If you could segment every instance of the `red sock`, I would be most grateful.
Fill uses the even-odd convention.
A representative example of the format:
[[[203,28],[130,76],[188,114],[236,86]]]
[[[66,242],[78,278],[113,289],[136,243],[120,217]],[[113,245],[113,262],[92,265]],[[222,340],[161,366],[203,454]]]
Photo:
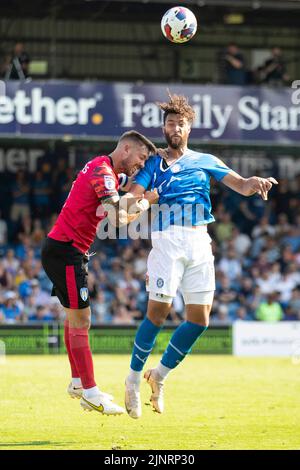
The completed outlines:
[[[77,370],[81,379],[82,385],[84,389],[92,388],[97,385],[94,379],[94,375],[92,355],[90,350],[88,334],[88,329],[82,328],[69,328],[70,345],[73,358],[74,358]]]
[[[64,327],[64,340],[67,351],[71,369],[72,378],[79,378],[80,376],[78,371],[76,365],[75,361],[73,357],[70,345],[69,332],[69,324],[68,320],[65,320]]]

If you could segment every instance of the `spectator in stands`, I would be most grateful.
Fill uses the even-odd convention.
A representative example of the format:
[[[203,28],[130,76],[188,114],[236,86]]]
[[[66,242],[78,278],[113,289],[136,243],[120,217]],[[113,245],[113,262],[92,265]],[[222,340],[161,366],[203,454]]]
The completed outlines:
[[[231,246],[235,251],[240,258],[246,255],[251,246],[251,241],[250,237],[246,234],[245,233],[241,233],[238,227],[234,226],[232,230],[232,236],[230,240],[228,246]]]
[[[241,276],[242,272],[242,268],[240,260],[239,260],[235,251],[232,247],[231,249],[230,249],[226,252],[223,255],[218,265],[218,269],[224,273],[231,281],[238,279]]]
[[[248,75],[245,63],[245,59],[238,46],[234,43],[230,43],[226,48],[221,55],[220,61],[219,63],[222,83],[233,85],[238,85],[242,86],[247,84],[248,79]]]
[[[11,213],[10,217],[13,222],[17,222],[21,218],[25,216],[30,216],[30,212],[29,189],[30,191],[29,185],[26,179],[24,171],[19,170],[16,174],[15,182],[12,187],[12,193],[13,201],[11,209]]]
[[[280,248],[277,241],[274,237],[268,236],[270,237],[266,237],[266,241],[264,247],[264,251],[266,255],[267,262],[269,263],[273,263],[279,259],[281,255],[280,252]]]
[[[53,319],[53,321],[58,322],[63,322],[65,319],[65,314],[64,310],[61,305],[59,300],[57,297],[53,297],[50,299],[49,310],[49,315],[51,315]]]
[[[266,270],[262,270],[261,274],[255,278],[255,282],[258,287],[259,287],[262,294],[264,295],[268,295],[272,293],[273,293],[274,289],[275,288],[273,279],[269,268],[264,269]]]
[[[275,228],[275,234],[280,237],[283,236],[289,232],[290,228],[290,226],[287,215],[286,213],[280,213],[277,218],[277,223],[274,228]]]
[[[5,78],[13,80],[16,79],[23,80],[29,76],[29,67],[30,59],[29,54],[25,50],[25,45],[21,42],[17,42],[14,47],[13,51],[11,55],[10,63],[6,71]]]
[[[133,267],[135,275],[140,276],[138,275],[144,276],[146,271],[147,271],[147,258],[148,254],[146,250],[144,249],[140,249],[137,254],[137,255],[132,257],[133,259]]]
[[[284,60],[283,54],[281,48],[277,47],[273,47],[271,51],[271,57],[265,61],[263,65],[260,69],[260,79],[261,83],[265,83],[269,85],[276,86],[281,86],[287,83],[290,79],[286,69],[285,58]]]
[[[137,294],[140,288],[140,286],[139,282],[135,279],[133,277],[131,268],[126,268],[124,269],[123,274],[123,279],[118,280],[118,287],[120,287],[124,292],[126,296],[138,295]]]
[[[285,246],[283,246],[280,260],[279,261],[279,262],[281,266],[281,270],[283,270],[289,266],[291,262],[292,263],[294,263],[296,261],[296,257],[295,253],[293,253],[292,247],[289,245]]]
[[[36,308],[36,312],[32,315],[29,316],[28,319],[31,322],[50,322],[54,320],[54,318],[48,306],[41,305],[37,305]]]
[[[300,285],[292,290],[292,293],[291,298],[290,298],[288,307],[290,310],[289,309],[290,314],[294,315],[297,320],[300,320]]]
[[[0,247],[5,246],[7,243],[8,228],[6,220],[2,219],[2,214],[0,210]]]
[[[8,54],[1,46],[0,51],[0,76],[1,78],[4,77],[9,67],[11,58],[10,54]]]
[[[88,277],[88,288],[90,297],[92,300],[96,298],[99,290],[97,280],[95,274],[92,272],[91,271]]]
[[[232,222],[230,213],[229,213],[225,211],[218,216],[218,222],[215,228],[215,232],[218,242],[221,243],[231,238],[234,226],[233,222]]]
[[[32,279],[30,285],[31,285],[32,293],[35,299],[35,305],[41,305],[45,306],[49,305],[51,301],[51,297],[48,292],[46,292],[40,289],[39,281],[36,279]]]
[[[255,216],[249,208],[248,203],[249,202],[245,200],[241,200],[236,207],[233,208],[232,219],[233,223],[237,225],[238,225],[241,231],[241,232],[245,233],[249,235],[256,224],[257,220]]]
[[[240,284],[238,290],[238,301],[240,304],[248,307],[249,305],[249,298],[252,294],[254,287],[254,282],[252,278],[250,277],[242,276]]]
[[[30,297],[33,299],[35,299],[35,298],[32,294],[32,280],[24,276],[24,278],[19,284],[19,294],[23,301],[27,301],[25,300]]]
[[[53,193],[53,198],[54,206],[58,212],[59,212],[63,203],[64,198],[66,197],[64,190],[62,195],[62,189],[68,180],[67,171],[67,164],[65,158],[59,158],[55,167],[52,173],[52,181],[51,183],[54,190]]]
[[[238,297],[237,291],[232,287],[230,279],[226,275],[222,274],[221,273],[220,283],[218,286],[218,296],[216,296],[214,305],[217,307],[220,304],[235,304],[237,300],[237,295]]]
[[[33,226],[31,236],[32,241],[32,245],[35,247],[40,247],[41,245],[41,243],[45,236],[45,232],[43,228],[42,229],[42,224],[40,219],[35,219],[33,222]]]
[[[296,284],[294,285],[300,286],[300,272],[298,266],[296,262],[292,262],[283,272],[286,272],[289,279],[290,279]]]
[[[32,294],[30,289],[30,292],[28,296],[24,299],[24,308],[21,317],[21,321],[24,322],[28,321],[29,317],[32,318],[36,315],[36,307],[35,296],[33,295]]]
[[[281,276],[281,271],[279,262],[274,262],[276,263],[271,264],[269,269],[270,273],[270,275],[269,277],[271,282],[273,282],[274,286],[280,280]]]
[[[138,321],[143,319],[143,315],[138,306],[137,297],[135,296],[131,296],[128,300],[127,304],[127,308],[130,313],[131,316],[134,321]]]
[[[287,215],[289,223],[294,223],[293,216],[294,216],[293,212],[290,207],[290,202],[293,196],[293,194],[290,189],[290,185],[289,181],[285,178],[280,180],[280,184],[275,188],[272,196],[272,200],[275,205],[275,211],[278,213],[284,213]]]
[[[27,279],[24,268],[20,266],[17,271],[15,276],[14,281],[16,288],[18,288],[23,281]]]
[[[62,179],[62,183],[60,187],[60,189],[58,201],[58,209],[57,207],[58,213],[65,202],[65,201],[71,189],[74,179],[74,172],[73,168],[67,168],[64,175]]]
[[[252,237],[255,238],[261,237],[266,235],[269,236],[273,237],[274,236],[276,231],[275,227],[271,226],[269,223],[268,217],[265,216],[260,219],[258,225],[256,225],[252,231]]]
[[[18,243],[15,248],[15,252],[17,257],[22,261],[26,260],[28,254],[32,247],[32,244],[31,237],[22,233],[18,233]]]
[[[116,305],[113,310],[112,321],[113,324],[120,325],[130,325],[135,323],[133,318],[131,314],[128,310],[124,305]]]
[[[35,174],[34,180],[32,184],[34,215],[36,217],[44,217],[48,215],[50,204],[50,189],[49,184],[43,175],[42,171],[37,171]]]
[[[1,308],[5,318],[5,322],[11,324],[18,322],[20,318],[21,313],[23,309],[23,305],[22,302],[18,301],[18,298],[16,292],[12,291],[7,291],[3,296],[3,304]]]
[[[92,323],[107,323],[111,322],[110,306],[110,302],[106,299],[105,292],[101,290],[97,294],[95,298],[91,300]]]
[[[293,253],[297,252],[300,248],[300,229],[296,226],[291,226],[290,230],[286,233],[282,240],[282,244],[285,246],[290,246],[292,250]]]
[[[233,320],[248,321],[253,321],[253,317],[249,314],[246,308],[247,307],[241,306],[239,307],[238,307],[235,313]]]
[[[299,310],[298,312],[293,309],[289,304],[285,309],[285,314],[283,320],[286,321],[298,321],[299,319]]]
[[[224,304],[219,304],[214,315],[212,315],[211,320],[211,324],[217,326],[226,326],[230,324],[229,311],[228,305]]]
[[[8,270],[6,270],[4,262],[4,260],[0,260],[0,290],[3,289],[8,290],[13,288],[13,277]]]
[[[286,271],[282,273],[280,280],[277,281],[275,288],[276,288],[276,292],[279,294],[279,298],[280,302],[283,307],[287,307],[289,303],[292,296],[292,292],[297,286],[297,281],[294,277],[289,275],[288,268]]]
[[[257,320],[270,322],[274,322],[279,321],[283,319],[284,315],[282,308],[279,302],[277,301],[278,295],[275,291],[267,295],[265,301],[261,302],[256,311],[255,315]]]
[[[123,277],[122,274],[122,264],[121,259],[116,257],[117,258],[112,259],[111,264],[111,270],[107,273],[107,277],[109,284],[112,288],[113,289]]]
[[[2,324],[6,323],[4,312],[2,308],[1,307],[1,298],[0,300],[0,324]]]
[[[270,264],[267,259],[266,254],[262,249],[257,258],[254,260],[252,259],[251,267],[250,270],[252,275],[256,282],[262,273],[268,272],[270,276]]]
[[[254,286],[254,288],[252,292],[247,298],[247,303],[249,306],[249,310],[251,314],[254,317],[255,312],[263,300],[263,296],[262,294],[259,286]]]

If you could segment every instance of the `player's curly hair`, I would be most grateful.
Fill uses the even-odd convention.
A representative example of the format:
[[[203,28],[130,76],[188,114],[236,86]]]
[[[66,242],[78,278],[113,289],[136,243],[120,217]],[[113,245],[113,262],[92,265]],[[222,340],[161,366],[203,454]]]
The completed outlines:
[[[157,102],[157,105],[164,111],[163,118],[164,125],[168,114],[172,113],[177,114],[183,117],[186,117],[190,124],[192,124],[195,118],[195,112],[193,108],[189,105],[188,100],[189,99],[182,95],[171,94],[169,90],[167,90],[169,98],[169,102]]]

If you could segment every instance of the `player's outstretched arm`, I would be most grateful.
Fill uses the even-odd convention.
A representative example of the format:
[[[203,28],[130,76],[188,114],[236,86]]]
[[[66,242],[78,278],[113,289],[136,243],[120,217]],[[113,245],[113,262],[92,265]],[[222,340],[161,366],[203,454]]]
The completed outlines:
[[[245,196],[250,196],[255,194],[259,194],[263,200],[268,200],[268,193],[274,184],[278,184],[275,178],[271,177],[267,178],[263,178],[255,176],[248,178],[244,178],[240,175],[234,171],[230,171],[222,180],[225,185],[237,192]]]
[[[131,183],[131,184],[128,190],[128,193],[130,193],[132,197],[142,198],[144,194],[145,190],[145,189],[142,185],[134,183]]]

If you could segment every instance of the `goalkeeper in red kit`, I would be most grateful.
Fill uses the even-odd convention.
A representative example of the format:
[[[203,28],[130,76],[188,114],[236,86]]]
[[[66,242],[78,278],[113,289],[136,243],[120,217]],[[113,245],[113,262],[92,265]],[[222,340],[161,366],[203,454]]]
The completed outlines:
[[[130,176],[143,167],[149,155],[156,152],[155,146],[146,137],[135,131],[129,131],[122,135],[116,147],[110,155],[101,155],[88,162],[78,175],[54,226],[43,243],[42,250],[42,263],[46,273],[54,285],[52,294],[58,297],[65,310],[66,314],[64,337],[72,374],[72,380],[68,388],[68,393],[73,397],[81,398],[80,403],[85,410],[95,410],[107,415],[123,414],[124,409],[113,402],[113,397],[103,392],[97,387],[94,376],[93,363],[88,337],[91,315],[87,285],[88,269],[88,251],[95,237],[98,223],[106,217],[117,226],[122,226],[134,220],[153,203],[157,202],[157,192],[146,192],[143,198],[134,198],[130,199],[130,195],[119,197],[119,173]],[[103,209],[97,212],[100,203]]]

